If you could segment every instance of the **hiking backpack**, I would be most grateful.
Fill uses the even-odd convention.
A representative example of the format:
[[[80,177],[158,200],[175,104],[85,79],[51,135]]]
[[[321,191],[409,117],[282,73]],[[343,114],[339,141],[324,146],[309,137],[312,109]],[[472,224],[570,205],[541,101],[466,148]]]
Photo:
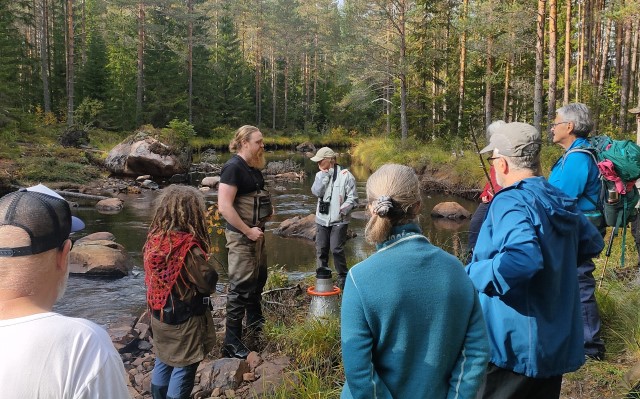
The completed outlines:
[[[607,136],[596,136],[589,139],[590,148],[575,148],[568,151],[563,157],[573,152],[582,152],[590,155],[598,167],[601,184],[601,188],[596,208],[602,212],[606,226],[613,227],[612,237],[616,234],[618,229],[622,227],[622,250],[621,265],[624,266],[624,249],[626,238],[626,227],[629,222],[635,220],[638,212],[636,208],[640,198],[635,182],[640,176],[640,147],[635,143],[629,140],[613,140]],[[610,254],[610,244],[606,255]],[[589,201],[593,202],[590,198],[586,197]]]

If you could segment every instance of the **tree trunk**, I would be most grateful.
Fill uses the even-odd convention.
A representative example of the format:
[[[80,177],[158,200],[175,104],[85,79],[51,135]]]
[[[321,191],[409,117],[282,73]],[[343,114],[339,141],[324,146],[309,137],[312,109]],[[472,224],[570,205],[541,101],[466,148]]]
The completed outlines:
[[[572,0],[566,0],[566,11],[565,34],[565,43],[564,66],[564,82],[563,101],[563,105],[569,104],[571,78],[570,74],[571,56],[571,12]]]
[[[82,0],[82,31],[81,35],[82,39],[82,45],[81,60],[82,66],[84,66],[86,62],[87,58],[87,42],[86,19],[86,0]]]
[[[549,124],[554,118],[556,107],[557,73],[557,5],[556,0],[549,0],[549,64],[548,97],[547,120]]]
[[[145,31],[145,10],[144,1],[140,1],[138,5],[138,32],[137,55],[137,64],[136,109],[136,123],[139,127],[142,123],[143,100],[144,86],[144,53]]]
[[[585,14],[584,7],[581,2],[578,2],[579,25],[580,25],[578,50],[578,60],[576,70],[575,98],[575,101],[578,102],[580,97],[580,93],[582,82],[582,73],[584,61],[584,55],[585,19]]]
[[[610,33],[612,28],[612,22],[607,19],[604,20],[605,27],[603,36],[603,40],[601,58],[598,74],[598,84],[597,89],[598,97],[601,97],[604,89],[604,86],[609,50]],[[594,123],[594,131],[597,131],[598,129],[600,117],[600,107],[598,102],[595,108]]]
[[[284,110],[283,125],[283,129],[286,129],[287,125],[288,115],[288,102],[289,80],[289,59],[287,55],[284,61],[285,62],[284,69]]]
[[[272,89],[272,129],[276,130],[276,122],[277,100],[277,68],[275,54],[274,50],[272,47],[271,52],[272,83],[271,81]]]
[[[50,113],[51,111],[51,96],[49,84],[49,73],[48,60],[49,56],[48,47],[48,7],[47,0],[42,0],[42,20],[41,29],[40,52],[41,77],[43,85],[43,105],[45,114]]]
[[[624,22],[624,32],[622,70],[619,117],[619,126],[622,130],[622,132],[626,132],[627,126],[627,110],[629,102],[629,79],[631,67],[630,59],[631,57],[631,49],[632,27],[631,19],[627,17]]]
[[[256,126],[260,126],[262,119],[262,100],[261,102],[262,95],[261,91],[262,79],[262,35],[261,37],[262,29],[262,0],[257,0],[258,18],[256,33],[256,48],[255,55],[256,59],[255,61],[256,65],[255,78],[255,92],[256,114]]]
[[[638,69],[637,67],[638,65],[638,50],[640,25],[640,21],[636,24],[635,24],[633,40],[631,62],[631,70],[629,83],[630,91],[629,102],[633,103],[636,98],[634,94],[635,92],[635,81]]]
[[[506,62],[505,69],[505,77],[504,88],[503,105],[502,120],[507,121],[509,116],[508,112],[509,96],[510,77],[512,62],[513,54],[510,54],[509,61]]]
[[[193,122],[193,111],[192,107],[193,91],[193,5],[192,0],[187,0],[188,18],[188,52],[187,56],[188,72],[188,119],[190,124],[194,123]]]
[[[406,55],[406,22],[405,18],[406,6],[406,0],[401,0],[398,5],[399,7],[399,17],[398,22],[400,37],[400,72],[399,77],[401,85],[401,136],[403,143],[408,137],[407,105],[407,83],[406,70],[407,66]]]
[[[73,9],[73,0],[67,0],[67,43],[66,75],[67,95],[67,124],[69,127],[73,126],[74,121],[73,117],[74,107],[74,42]]]
[[[467,36],[466,23],[468,8],[468,0],[463,0],[463,10],[462,19],[463,29],[460,40],[460,55],[459,78],[458,103],[457,128],[457,133],[460,137],[463,115],[464,104],[465,86],[466,53],[466,46]]]
[[[623,44],[624,30],[623,22],[617,20],[615,28],[615,70],[616,76],[621,77],[622,60],[623,56],[622,51]],[[621,2],[624,4],[624,1]]]
[[[544,36],[545,10],[546,0],[538,0],[537,30],[536,47],[535,77],[534,92],[534,115],[533,122],[535,128],[541,131],[542,114],[543,116],[542,105],[543,78],[544,60]]]
[[[493,58],[492,54],[493,48],[493,37],[490,35],[487,39],[486,66],[485,79],[484,113],[484,121],[485,129],[491,124],[492,118],[492,92],[493,70]]]

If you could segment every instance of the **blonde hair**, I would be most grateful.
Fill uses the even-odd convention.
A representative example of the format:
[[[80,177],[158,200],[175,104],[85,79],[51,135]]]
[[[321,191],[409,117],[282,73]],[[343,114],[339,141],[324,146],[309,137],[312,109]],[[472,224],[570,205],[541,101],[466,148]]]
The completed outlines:
[[[376,244],[383,242],[387,239],[393,226],[405,224],[416,219],[421,199],[418,179],[413,169],[407,166],[396,164],[385,164],[369,177],[366,185],[367,201],[371,211],[371,217],[365,228],[365,237],[367,241]],[[384,202],[388,206],[383,206]],[[384,209],[380,210],[381,205]]]
[[[150,232],[165,234],[171,231],[178,231],[190,233],[198,240],[204,251],[209,252],[210,246],[210,239],[206,224],[206,207],[204,197],[202,193],[194,187],[181,185],[170,185],[163,190],[156,200],[156,209],[149,230]]]
[[[235,153],[239,151],[242,146],[242,141],[249,141],[252,134],[259,131],[257,127],[249,125],[245,125],[236,130],[234,137],[229,144],[229,148],[230,152]]]

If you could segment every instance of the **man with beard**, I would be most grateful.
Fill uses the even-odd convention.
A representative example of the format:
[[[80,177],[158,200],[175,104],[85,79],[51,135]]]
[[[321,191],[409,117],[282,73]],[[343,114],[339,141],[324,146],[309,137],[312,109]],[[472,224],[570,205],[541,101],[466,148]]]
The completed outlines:
[[[82,221],[72,216],[68,203],[57,194],[43,185],[39,185],[0,197],[0,331],[0,340],[2,344],[0,370],[0,383],[3,398],[122,398],[129,397],[123,364],[106,331],[88,320],[66,317],[51,311],[54,303],[63,296],[68,275],[68,259],[72,244],[69,238],[70,233],[84,228]]]
[[[263,134],[254,126],[245,125],[237,130],[229,146],[230,151],[236,154],[222,167],[218,196],[219,209],[227,224],[225,232],[228,252],[228,269],[229,289],[227,300],[226,330],[222,354],[226,357],[247,358],[249,350],[242,340],[242,323],[246,314],[246,325],[249,331],[256,334],[260,332],[264,323],[261,306],[261,294],[267,279],[267,268],[264,235],[264,226],[267,219],[273,212],[269,193],[264,188],[264,179],[260,170],[265,167]]]

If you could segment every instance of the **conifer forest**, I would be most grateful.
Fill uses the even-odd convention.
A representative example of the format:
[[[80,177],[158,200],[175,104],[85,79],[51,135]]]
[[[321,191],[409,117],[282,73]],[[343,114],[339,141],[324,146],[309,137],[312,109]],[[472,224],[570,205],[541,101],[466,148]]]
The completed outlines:
[[[620,135],[635,131],[635,117],[627,110],[639,106],[639,0],[170,0],[0,0],[0,126],[19,113],[40,113],[44,118],[74,126],[89,123],[104,129],[130,130],[147,123],[162,128],[174,119],[189,121],[201,137],[215,137],[219,129],[249,124],[284,132],[324,132],[339,125],[350,131],[423,139],[464,139],[472,126],[480,131],[494,119],[526,121],[546,131],[558,107],[573,101],[588,103],[594,114],[598,132]]]

